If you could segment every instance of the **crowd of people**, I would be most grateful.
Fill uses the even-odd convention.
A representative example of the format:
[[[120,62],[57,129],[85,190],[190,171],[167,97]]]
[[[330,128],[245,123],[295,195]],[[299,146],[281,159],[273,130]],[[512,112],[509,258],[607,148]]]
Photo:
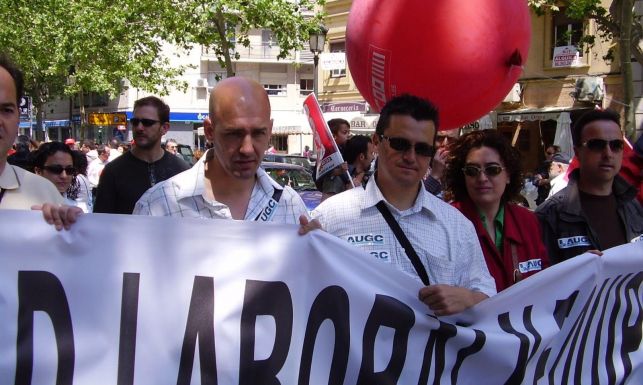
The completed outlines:
[[[46,220],[58,229],[72,227],[83,211],[92,211],[92,189],[96,193],[92,212],[182,217],[213,218],[299,224],[299,234],[320,229],[345,240],[382,263],[388,263],[424,284],[417,297],[437,315],[456,314],[550,266],[588,251],[599,255],[607,248],[643,239],[643,208],[636,198],[638,186],[632,186],[619,176],[625,143],[617,114],[608,110],[590,111],[575,122],[572,133],[578,166],[565,180],[570,161],[553,149],[546,169],[538,180],[546,180],[552,191],[543,192],[543,200],[534,212],[522,206],[520,192],[524,183],[520,154],[503,135],[494,130],[477,131],[455,138],[441,135],[439,112],[429,100],[407,94],[391,98],[382,109],[373,137],[350,136],[350,124],[341,119],[328,122],[346,163],[317,179],[325,200],[310,214],[299,195],[290,187],[279,185],[259,166],[270,145],[272,122],[269,98],[261,84],[244,77],[230,77],[219,82],[209,96],[209,117],[204,120],[204,132],[210,147],[192,167],[172,154],[177,142],[168,140],[164,150],[160,141],[169,128],[169,108],[161,99],[151,96],[136,101],[131,122],[135,145],[114,160],[114,148],[83,143],[79,152],[68,148],[73,143],[48,143],[40,146],[33,157],[33,173],[6,161],[16,137],[18,124],[17,102],[22,94],[22,74],[5,58],[1,58],[0,71],[0,208],[41,209]],[[643,143],[639,139],[634,155],[643,159]],[[16,146],[17,153],[29,143]]]

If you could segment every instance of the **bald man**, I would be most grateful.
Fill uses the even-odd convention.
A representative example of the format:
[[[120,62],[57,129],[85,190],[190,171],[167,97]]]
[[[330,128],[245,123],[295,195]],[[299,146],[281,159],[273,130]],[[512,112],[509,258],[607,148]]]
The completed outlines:
[[[213,146],[192,168],[156,185],[147,191],[135,205],[134,214],[158,216],[171,216],[266,221],[297,224],[301,216],[308,217],[306,207],[297,193],[291,187],[280,187],[260,166],[264,153],[269,147],[272,128],[271,110],[268,95],[259,83],[242,77],[232,77],[219,82],[210,95],[209,106],[209,117],[204,120],[204,130],[206,138]]]

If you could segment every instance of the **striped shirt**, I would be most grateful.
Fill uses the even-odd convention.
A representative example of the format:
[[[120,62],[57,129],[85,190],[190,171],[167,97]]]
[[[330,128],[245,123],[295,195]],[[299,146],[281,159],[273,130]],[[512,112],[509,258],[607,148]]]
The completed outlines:
[[[139,215],[203,218],[233,219],[229,207],[225,204],[205,198],[205,177],[204,173],[206,153],[201,158],[193,167],[163,182],[157,184],[145,192],[136,204],[133,213]],[[256,181],[250,199],[244,220],[254,220],[262,217],[272,222],[281,223],[298,224],[300,215],[309,215],[305,205],[298,194],[291,187],[282,187],[269,176],[263,169],[259,168],[256,173]],[[283,190],[275,211],[271,202],[275,190]],[[272,215],[262,215],[268,212]]]
[[[375,178],[371,178],[365,188],[355,188],[334,196],[326,200],[312,212],[312,216],[320,221],[324,230],[343,239],[367,252],[379,261],[391,264],[421,282],[410,260],[397,240],[393,232],[375,205],[383,200],[413,246],[428,274],[431,284],[444,284],[467,288],[491,296],[496,293],[495,281],[489,273],[473,224],[457,210],[421,188],[413,206],[407,210],[399,211],[387,202],[378,187]]]

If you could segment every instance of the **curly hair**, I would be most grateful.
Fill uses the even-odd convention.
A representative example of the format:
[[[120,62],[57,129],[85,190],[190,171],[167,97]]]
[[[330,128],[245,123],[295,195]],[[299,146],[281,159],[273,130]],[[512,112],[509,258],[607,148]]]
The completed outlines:
[[[459,138],[448,146],[449,154],[447,160],[447,167],[445,175],[445,187],[446,193],[457,201],[465,200],[468,196],[465,180],[465,176],[462,170],[465,165],[467,156],[471,150],[483,147],[488,147],[497,151],[509,176],[509,183],[506,187],[501,199],[502,202],[507,202],[519,200],[520,192],[524,184],[521,163],[521,158],[520,154],[503,135],[494,130],[485,130],[481,131],[474,131]]]

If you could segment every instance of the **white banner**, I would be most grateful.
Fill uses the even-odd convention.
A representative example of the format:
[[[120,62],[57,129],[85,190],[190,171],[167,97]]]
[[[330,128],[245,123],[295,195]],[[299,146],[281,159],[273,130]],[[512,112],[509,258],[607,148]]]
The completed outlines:
[[[435,318],[416,297],[421,284],[336,238],[319,231],[300,237],[295,226],[229,221],[86,214],[69,231],[57,232],[40,218],[40,213],[5,210],[0,211],[0,384],[428,384],[578,383],[589,384],[643,384],[642,316],[643,241],[608,250],[603,257],[586,254],[541,272],[458,316]]]

